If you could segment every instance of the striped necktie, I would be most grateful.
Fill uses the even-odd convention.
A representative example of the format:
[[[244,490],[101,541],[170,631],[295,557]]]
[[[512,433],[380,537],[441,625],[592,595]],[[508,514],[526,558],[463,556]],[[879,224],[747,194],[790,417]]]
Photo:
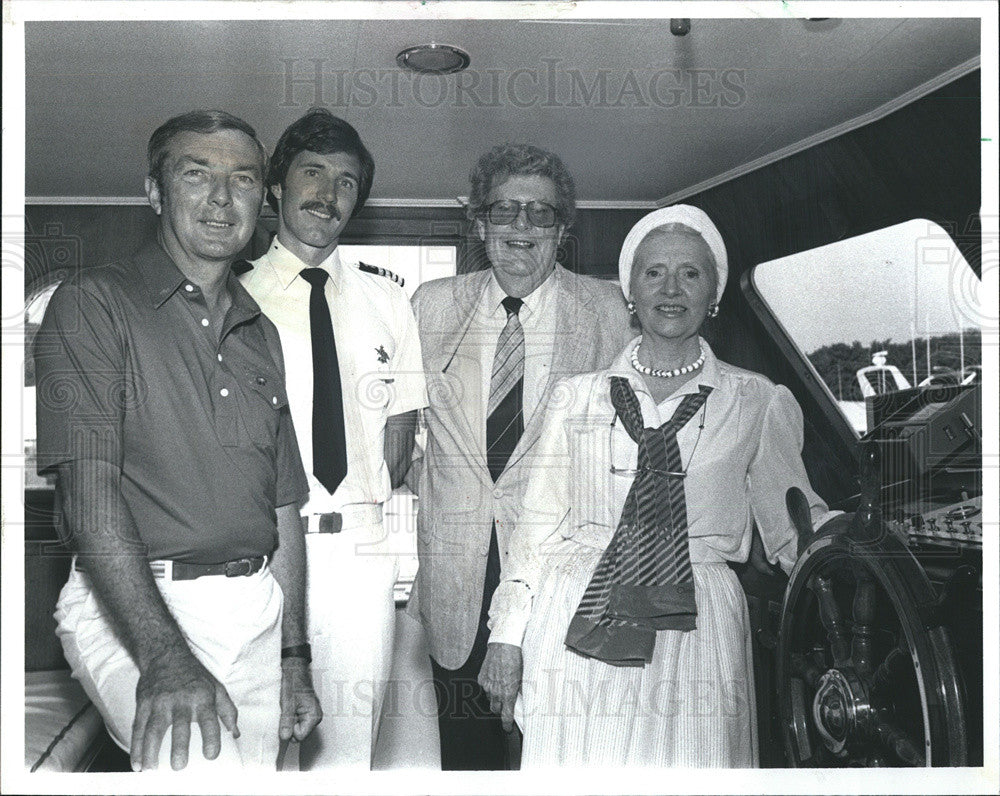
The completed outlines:
[[[666,629],[685,631],[695,629],[696,608],[692,567],[688,547],[688,528],[682,463],[676,434],[704,404],[712,388],[700,385],[698,393],[685,396],[671,419],[658,428],[644,428],[639,402],[627,378],[611,377],[611,399],[625,429],[638,446],[636,476],[630,488],[616,532],[600,560],[569,627],[566,643],[570,649],[615,665],[641,666],[652,659],[656,631]]]
[[[507,321],[498,339],[494,357],[487,413],[486,437],[487,447],[487,464],[494,481],[498,480],[523,432],[523,381],[525,350],[524,332],[517,314],[523,304],[523,299],[507,296],[502,303],[507,313]]]
[[[525,343],[523,330],[518,315],[524,300],[507,296],[502,303],[507,313],[507,321],[499,336],[494,356],[486,426],[486,457],[488,469],[494,482],[501,476],[523,432],[523,378]],[[492,597],[500,579],[500,558],[495,519],[491,528],[477,633],[470,659],[485,655],[485,645],[489,637],[488,616]]]

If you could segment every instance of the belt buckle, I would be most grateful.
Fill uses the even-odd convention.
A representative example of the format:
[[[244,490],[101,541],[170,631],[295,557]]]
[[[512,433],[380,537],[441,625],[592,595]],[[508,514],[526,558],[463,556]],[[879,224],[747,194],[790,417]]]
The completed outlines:
[[[343,515],[339,512],[330,512],[319,515],[319,533],[341,533],[343,526]]]
[[[249,557],[226,562],[224,566],[224,573],[226,577],[233,577],[248,576],[253,573],[253,562]]]

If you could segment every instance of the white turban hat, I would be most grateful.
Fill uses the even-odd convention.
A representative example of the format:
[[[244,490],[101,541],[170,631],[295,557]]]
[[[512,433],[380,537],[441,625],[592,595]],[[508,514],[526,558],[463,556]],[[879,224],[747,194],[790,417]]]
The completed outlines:
[[[668,224],[680,224],[690,228],[699,234],[707,244],[714,258],[717,276],[716,304],[721,300],[728,274],[728,263],[725,245],[719,231],[705,212],[693,206],[680,204],[656,210],[641,218],[629,232],[623,244],[619,259],[619,277],[622,291],[628,299],[634,256],[641,242],[653,231]]]

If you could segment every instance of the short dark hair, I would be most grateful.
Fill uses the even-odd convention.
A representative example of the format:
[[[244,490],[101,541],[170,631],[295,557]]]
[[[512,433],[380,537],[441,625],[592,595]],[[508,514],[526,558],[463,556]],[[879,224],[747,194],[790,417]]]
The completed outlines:
[[[194,110],[173,117],[156,129],[150,138],[147,146],[148,176],[162,189],[162,172],[169,150],[168,145],[174,137],[183,132],[191,132],[209,134],[225,130],[235,130],[245,133],[255,142],[260,152],[262,179],[267,172],[267,152],[257,136],[255,129],[244,120],[221,110]]]
[[[267,182],[267,201],[274,211],[278,213],[278,201],[271,190],[271,186],[284,184],[291,162],[301,151],[310,151],[318,154],[347,153],[357,158],[361,168],[355,214],[363,207],[369,195],[374,176],[374,160],[353,126],[324,108],[310,108],[307,113],[287,128],[279,139],[271,159]]]
[[[509,177],[537,175],[551,179],[555,186],[557,194],[557,210],[560,221],[565,227],[571,226],[575,217],[575,182],[557,154],[532,145],[520,143],[506,143],[495,147],[480,157],[470,176],[471,188],[468,210],[468,217],[474,220],[485,212],[491,190]]]

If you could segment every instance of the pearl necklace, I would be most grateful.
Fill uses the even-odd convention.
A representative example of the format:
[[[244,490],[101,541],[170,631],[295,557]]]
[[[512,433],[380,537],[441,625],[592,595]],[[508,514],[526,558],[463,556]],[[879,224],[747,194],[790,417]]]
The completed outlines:
[[[638,372],[648,376],[664,378],[670,378],[686,374],[694,371],[698,369],[704,364],[705,356],[702,351],[698,358],[691,364],[671,370],[662,370],[649,367],[641,364],[638,359],[638,351],[642,341],[640,340],[638,344],[634,347],[630,355],[631,366]]]

